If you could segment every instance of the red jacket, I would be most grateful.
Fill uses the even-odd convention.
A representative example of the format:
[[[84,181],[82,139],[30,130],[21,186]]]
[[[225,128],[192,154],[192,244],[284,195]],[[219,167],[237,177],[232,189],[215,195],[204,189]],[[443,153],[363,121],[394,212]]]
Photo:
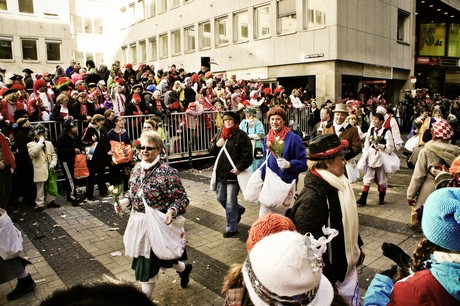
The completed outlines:
[[[426,306],[457,306],[460,304],[453,296],[448,293],[434,277],[429,270],[424,270],[415,273],[413,276],[407,278],[403,281],[400,281],[395,284],[392,292],[388,306],[396,306],[394,305],[403,306],[417,306],[421,305]]]
[[[8,112],[8,103],[4,98],[1,102],[1,109],[0,111],[5,120],[7,120],[14,124],[15,121],[14,116],[10,115]],[[16,111],[19,110],[23,110],[24,108],[24,104],[19,102],[16,102]]]

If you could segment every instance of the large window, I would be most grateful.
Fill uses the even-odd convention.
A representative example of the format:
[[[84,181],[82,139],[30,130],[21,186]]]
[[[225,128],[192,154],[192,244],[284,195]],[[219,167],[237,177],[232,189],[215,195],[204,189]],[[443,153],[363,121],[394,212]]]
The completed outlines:
[[[137,57],[137,48],[136,43],[134,43],[130,45],[130,56],[131,62],[132,64],[136,64],[138,62]]]
[[[180,4],[180,0],[170,0],[171,2],[171,8],[178,7]]]
[[[460,23],[451,23],[449,26],[449,33],[448,38],[449,36],[448,49],[448,56],[451,57],[460,57]]]
[[[165,58],[169,56],[168,35],[167,33],[166,33],[159,36],[160,48],[160,58]]]
[[[7,4],[7,0],[0,0],[0,10],[6,10],[4,11],[8,10]]]
[[[154,17],[156,14],[156,0],[145,0],[145,6],[146,18]]]
[[[33,0],[18,0],[19,10],[19,12],[24,13],[28,13],[32,14],[34,13],[34,9]]]
[[[12,46],[12,37],[0,37],[0,59],[13,59]]]
[[[128,55],[127,50],[127,46],[122,46],[122,58],[124,62],[124,64],[129,63]]]
[[[135,6],[135,18],[136,22],[139,22],[145,19],[145,13],[144,0],[138,0],[138,1]]]
[[[26,60],[38,60],[37,51],[37,41],[34,39],[21,39],[22,47],[23,59]]]
[[[158,59],[157,42],[156,37],[151,37],[150,39],[149,37],[149,41],[150,59],[152,60],[156,60]]]
[[[242,42],[247,41],[249,37],[248,30],[248,14],[247,10],[242,12],[236,13],[234,15],[234,42]]]
[[[196,47],[195,44],[195,35],[196,31],[195,30],[195,26],[192,26],[184,28],[185,49],[185,52],[194,52]]]
[[[297,16],[296,15],[296,0],[280,0],[277,2],[278,16],[278,34],[291,33],[296,31]]]
[[[398,10],[397,33],[397,40],[400,42],[404,42],[408,43],[409,41],[409,27],[410,29],[409,19],[410,13],[399,9]]]
[[[199,24],[199,43],[200,49],[202,49],[209,48],[211,45],[211,26],[209,21],[207,22],[206,22]]]
[[[147,58],[146,44],[145,40],[139,42],[140,59],[140,62],[146,62]]]
[[[179,55],[181,52],[181,39],[180,30],[176,30],[171,32],[172,55]]]
[[[99,34],[99,35],[103,34],[103,24],[102,19],[98,18],[94,19],[90,17],[77,16],[73,16],[72,19],[73,30],[74,32],[79,34],[83,33],[88,34]]]
[[[258,7],[254,9],[254,17],[255,15],[254,21],[255,25],[254,26],[255,30],[254,35],[255,38],[260,38],[269,37],[270,35],[270,27],[271,23],[269,6],[267,4],[266,6]]]
[[[310,29],[320,27],[324,27],[326,23],[326,16],[325,12],[328,4],[326,0],[304,0],[304,29]]]
[[[445,56],[446,36],[446,23],[426,23],[424,24],[420,24],[420,37],[422,38],[419,42],[419,56]]]
[[[61,46],[62,42],[60,41],[45,41],[47,53],[47,60],[50,61],[61,61]]]
[[[159,11],[160,13],[164,12],[168,9],[168,5],[167,4],[168,0],[159,0]]]
[[[224,17],[216,19],[215,24],[216,42],[216,46],[220,46],[228,44],[229,40],[228,35],[228,17]]]

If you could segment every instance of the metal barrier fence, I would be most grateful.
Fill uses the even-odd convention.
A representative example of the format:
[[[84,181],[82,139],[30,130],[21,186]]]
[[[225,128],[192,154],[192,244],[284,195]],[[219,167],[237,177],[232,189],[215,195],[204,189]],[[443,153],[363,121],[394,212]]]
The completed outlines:
[[[165,145],[167,154],[167,162],[171,164],[180,162],[187,158],[189,162],[205,158],[214,158],[209,155],[207,150],[209,142],[219,129],[215,126],[216,118],[219,114],[215,111],[210,112],[205,112],[201,115],[197,117],[190,116],[183,112],[175,113],[159,122],[159,126],[164,129],[166,137]],[[287,111],[288,117],[287,125],[292,129],[300,132],[305,136],[310,134],[310,130],[308,122],[309,116],[309,109],[303,110],[291,109]],[[125,128],[129,135],[131,140],[138,139],[141,134],[144,121],[152,117],[151,115],[136,115],[134,116],[124,116],[125,120]],[[51,142],[56,145],[56,141],[62,130],[62,126],[61,122],[55,121],[39,122],[48,128],[48,137]],[[76,121],[79,136],[83,135],[88,122],[80,121]],[[266,133],[269,128],[269,123],[264,119],[262,119]],[[32,122],[32,125],[38,124],[38,122]],[[188,121],[195,120],[193,124]]]

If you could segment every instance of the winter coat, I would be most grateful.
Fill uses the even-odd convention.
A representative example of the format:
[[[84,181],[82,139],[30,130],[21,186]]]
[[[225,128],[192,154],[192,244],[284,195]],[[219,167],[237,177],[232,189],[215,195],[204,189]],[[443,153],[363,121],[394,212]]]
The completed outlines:
[[[75,161],[75,149],[80,149],[80,142],[77,135],[74,135],[73,137],[66,133],[62,133],[57,139],[57,143],[56,147],[58,158],[60,162],[65,162],[71,165],[73,165]]]
[[[43,182],[47,181],[49,168],[53,168],[57,165],[58,159],[53,145],[50,141],[42,140],[36,141],[32,141],[27,144],[28,151],[31,158],[34,169],[34,182]]]
[[[362,150],[361,140],[358,131],[356,127],[348,124],[343,131],[339,135],[340,140],[347,140],[349,144],[348,148],[349,152],[345,156],[345,160],[349,160],[359,154]],[[336,134],[334,126],[332,122],[322,129],[322,134]]]
[[[260,160],[260,158],[255,159],[254,154],[255,147],[263,151],[264,142],[263,141],[265,134],[263,123],[254,117],[254,121],[250,125],[246,119],[242,121],[240,125],[240,129],[246,132],[250,137],[253,149],[253,160],[251,168],[253,172],[256,170]]]
[[[81,141],[84,146],[91,146],[96,141],[97,143],[93,157],[90,162],[95,162],[99,163],[100,162],[105,164],[107,159],[107,153],[111,148],[106,146],[106,138],[107,130],[104,126],[99,129],[99,132],[96,128],[92,123],[90,123],[83,134]],[[92,136],[95,135],[97,139],[93,141]]]

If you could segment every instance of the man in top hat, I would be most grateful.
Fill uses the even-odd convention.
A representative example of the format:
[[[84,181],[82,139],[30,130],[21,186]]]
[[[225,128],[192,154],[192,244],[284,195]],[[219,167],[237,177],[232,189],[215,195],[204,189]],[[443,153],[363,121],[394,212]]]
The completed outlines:
[[[337,104],[333,112],[334,116],[333,122],[325,126],[322,131],[322,134],[331,134],[335,133],[341,140],[347,140],[350,145],[349,152],[345,155],[345,159],[349,160],[359,154],[362,150],[361,139],[360,139],[358,131],[356,127],[351,125],[345,120],[348,116],[348,112],[346,104]]]
[[[26,68],[21,71],[24,73],[24,79],[25,87],[27,91],[30,95],[31,91],[32,93],[33,87],[34,82],[32,76],[33,71],[31,69],[27,68]]]

